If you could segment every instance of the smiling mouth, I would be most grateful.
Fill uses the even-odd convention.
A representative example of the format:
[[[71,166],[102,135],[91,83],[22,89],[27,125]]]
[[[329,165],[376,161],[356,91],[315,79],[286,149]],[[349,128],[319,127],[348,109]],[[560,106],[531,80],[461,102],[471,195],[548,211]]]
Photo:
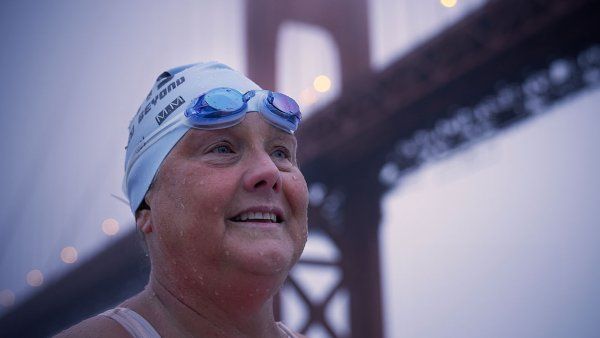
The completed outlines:
[[[269,223],[280,223],[283,221],[282,218],[274,213],[268,212],[244,212],[234,217],[229,220],[236,222]]]

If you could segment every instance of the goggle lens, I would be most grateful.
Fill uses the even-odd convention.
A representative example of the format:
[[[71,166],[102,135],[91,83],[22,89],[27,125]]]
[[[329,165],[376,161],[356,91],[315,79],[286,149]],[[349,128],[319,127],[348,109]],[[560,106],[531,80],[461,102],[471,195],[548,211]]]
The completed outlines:
[[[204,105],[216,110],[223,112],[234,112],[241,109],[244,105],[242,94],[237,91],[238,90],[227,88],[218,88],[207,93],[204,97]]]
[[[270,92],[268,96],[268,101],[270,104],[281,112],[288,116],[292,115],[296,115],[301,116],[300,110],[298,105],[293,99],[288,96],[284,94],[274,92]]]

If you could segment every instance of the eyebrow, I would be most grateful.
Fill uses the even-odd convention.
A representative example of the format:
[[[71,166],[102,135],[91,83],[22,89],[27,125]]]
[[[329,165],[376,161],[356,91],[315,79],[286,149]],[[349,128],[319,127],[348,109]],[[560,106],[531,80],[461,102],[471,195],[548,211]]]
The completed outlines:
[[[272,137],[270,137],[270,142],[277,141],[288,143],[289,142],[292,146],[294,150],[297,150],[298,146],[296,137],[294,135],[288,134],[283,135],[281,134],[277,134]]]
[[[290,141],[295,144],[297,144],[297,140],[295,136],[291,134],[287,134],[281,135],[282,134],[277,134],[277,135],[273,137],[273,139],[278,140]]]
[[[189,144],[199,142],[203,143],[212,139],[217,138],[221,136],[239,137],[235,131],[229,130],[230,128],[219,129],[209,130],[201,130],[192,128],[188,134],[183,137],[186,138],[185,143]],[[266,136],[268,141],[279,141],[288,142],[292,144],[295,149],[297,148],[297,139],[295,135],[286,133],[281,131],[275,131]],[[191,133],[197,133],[200,132],[205,135],[196,135],[192,136]],[[193,140],[197,137],[201,138],[201,140]]]

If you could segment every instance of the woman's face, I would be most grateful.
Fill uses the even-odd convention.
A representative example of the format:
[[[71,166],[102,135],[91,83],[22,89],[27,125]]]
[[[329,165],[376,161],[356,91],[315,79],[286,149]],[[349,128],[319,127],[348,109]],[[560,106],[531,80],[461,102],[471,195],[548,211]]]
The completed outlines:
[[[172,150],[163,163],[153,187],[147,197],[152,231],[147,237],[153,261],[153,270],[158,263],[170,273],[196,274],[202,279],[204,273],[217,273],[225,271],[241,271],[260,275],[285,274],[297,260],[303,250],[307,235],[307,218],[308,196],[306,182],[297,165],[295,137],[270,125],[257,113],[248,113],[242,122],[232,127],[218,130],[201,130],[191,129]]]

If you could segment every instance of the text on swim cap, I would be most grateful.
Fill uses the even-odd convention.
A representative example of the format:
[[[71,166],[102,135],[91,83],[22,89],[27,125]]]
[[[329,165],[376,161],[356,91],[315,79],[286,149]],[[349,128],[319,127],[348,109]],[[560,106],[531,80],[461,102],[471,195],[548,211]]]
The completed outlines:
[[[180,96],[178,96],[161,111],[155,116],[155,119],[159,126],[160,125],[167,119],[170,114],[182,105],[186,101]]]
[[[148,99],[144,103],[147,103],[142,112],[143,103],[138,110],[138,125],[142,121],[144,117],[148,114],[152,107],[154,106],[168,94],[172,90],[176,88],[180,85],[185,82],[185,77],[183,76],[170,83],[167,87],[158,92],[148,103]]]

